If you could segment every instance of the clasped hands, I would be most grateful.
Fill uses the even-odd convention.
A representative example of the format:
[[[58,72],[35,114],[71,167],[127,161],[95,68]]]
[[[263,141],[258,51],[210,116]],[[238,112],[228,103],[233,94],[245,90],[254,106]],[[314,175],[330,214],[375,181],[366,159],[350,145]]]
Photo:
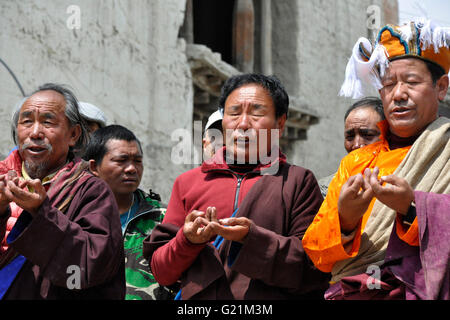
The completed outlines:
[[[186,216],[183,231],[186,238],[192,243],[197,244],[206,243],[212,240],[215,236],[219,235],[228,240],[240,242],[243,242],[249,231],[249,229],[252,221],[244,217],[234,217],[223,219],[217,219],[216,208],[214,207],[208,207],[206,212],[194,210]]]
[[[6,213],[7,208],[10,202],[14,202],[19,206],[33,215],[36,215],[38,209],[45,199],[47,195],[44,187],[39,179],[27,180],[19,177],[15,171],[11,170],[6,174],[0,175],[0,216]]]
[[[414,200],[414,191],[405,179],[393,175],[383,176],[378,179],[379,168],[375,167],[372,172],[369,168],[364,169],[364,174],[358,174],[349,178],[346,183],[342,186],[338,202],[338,209],[341,227],[341,230],[346,233],[350,232],[355,229],[361,218],[369,207],[371,200],[375,197],[381,202],[392,209],[402,214],[406,214],[411,204]]]

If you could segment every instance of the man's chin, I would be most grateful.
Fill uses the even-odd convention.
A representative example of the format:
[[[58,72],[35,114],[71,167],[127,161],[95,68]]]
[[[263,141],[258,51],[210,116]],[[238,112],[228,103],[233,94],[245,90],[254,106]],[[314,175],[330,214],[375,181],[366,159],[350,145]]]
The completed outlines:
[[[24,163],[25,169],[27,174],[33,179],[41,179],[41,180],[47,175],[48,167],[48,163],[44,161],[40,162],[35,162],[27,160],[25,160]]]
[[[235,164],[257,164],[258,162],[258,156],[256,152],[250,152],[249,150],[245,150],[237,149],[239,150],[234,150],[233,155],[233,159]]]

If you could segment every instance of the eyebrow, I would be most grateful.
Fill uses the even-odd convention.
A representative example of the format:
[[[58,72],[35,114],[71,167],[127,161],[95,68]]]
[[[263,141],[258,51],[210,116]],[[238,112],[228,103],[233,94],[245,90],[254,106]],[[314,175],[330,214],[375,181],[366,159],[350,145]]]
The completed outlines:
[[[353,128],[348,130],[347,131],[346,129],[345,134],[351,133],[355,133],[353,132],[358,131],[362,133],[371,133],[378,134],[380,133],[379,130],[366,128],[356,128],[358,129]]]
[[[112,155],[112,158],[143,158],[143,155],[141,154],[130,155],[126,153],[124,153],[120,154]]]
[[[39,116],[48,119],[54,119],[56,118],[55,114],[48,112],[43,112],[45,113],[40,113]],[[33,115],[33,112],[31,111],[24,111],[18,116],[21,118],[25,117],[29,117]]]
[[[23,111],[25,112],[21,112],[19,115],[20,119],[22,117],[28,117],[32,115],[32,112],[30,111]]]
[[[41,113],[40,116],[41,117],[47,119],[55,119],[56,117],[56,115],[52,113],[46,112],[45,113]]]
[[[253,104],[253,108],[256,109],[263,109],[267,108],[267,106],[260,104]]]

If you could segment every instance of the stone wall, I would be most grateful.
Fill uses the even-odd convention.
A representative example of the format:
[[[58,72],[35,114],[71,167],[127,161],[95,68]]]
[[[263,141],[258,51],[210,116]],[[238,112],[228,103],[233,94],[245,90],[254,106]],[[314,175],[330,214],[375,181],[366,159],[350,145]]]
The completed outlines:
[[[164,202],[168,200],[173,181],[177,175],[190,167],[170,163],[170,151],[175,142],[171,141],[171,133],[178,128],[192,129],[192,84],[185,52],[184,40],[178,38],[178,31],[184,19],[184,1],[176,0],[165,1],[127,0],[37,1],[0,1],[0,56],[14,72],[27,93],[32,92],[37,86],[46,82],[69,84],[79,99],[96,105],[105,111],[110,124],[117,123],[132,129],[142,141],[144,152],[144,176],[141,186],[145,189],[151,188],[156,192],[162,193]],[[0,99],[1,132],[0,141],[0,154],[3,159],[13,146],[9,133],[10,117],[14,104],[21,98],[20,91],[2,65],[0,71],[1,90]],[[72,4],[80,8],[80,29],[69,29],[72,13],[67,11]]]
[[[59,0],[28,0],[18,1],[6,0],[0,2],[0,58],[6,62],[16,75],[27,93],[46,82],[69,84],[79,99],[92,103],[104,110],[110,123],[121,124],[133,130],[142,142],[144,153],[144,177],[141,185],[143,189],[152,189],[162,195],[163,201],[168,202],[173,181],[180,174],[197,164],[174,164],[171,158],[173,149],[180,141],[171,135],[177,130],[193,131],[193,91],[191,70],[188,62],[185,40],[178,36],[184,20],[185,0]],[[335,171],[345,151],[343,145],[343,113],[351,101],[337,96],[352,47],[359,36],[368,36],[366,8],[373,4],[380,6],[383,21],[386,11],[395,17],[396,1],[388,1],[393,8],[385,10],[385,0],[350,0],[346,1],[326,0],[271,0],[271,16],[272,47],[271,54],[272,70],[284,82],[293,101],[301,101],[305,108],[320,116],[320,121],[307,131],[307,140],[292,143],[286,151],[291,162],[311,169],[319,178]],[[0,65],[0,131],[0,158],[4,158],[13,146],[9,121],[14,105],[21,97],[20,91],[4,67]],[[80,28],[73,29],[73,11],[67,11],[74,4],[80,11]]]

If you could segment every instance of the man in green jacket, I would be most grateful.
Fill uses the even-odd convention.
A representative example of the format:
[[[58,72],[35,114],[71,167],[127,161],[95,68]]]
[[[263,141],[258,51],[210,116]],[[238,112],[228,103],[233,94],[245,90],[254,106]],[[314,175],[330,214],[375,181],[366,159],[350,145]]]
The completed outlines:
[[[119,209],[120,217],[124,239],[127,290],[125,300],[147,300],[166,299],[171,297],[171,291],[159,285],[148,270],[148,264],[142,255],[142,243],[145,237],[150,235],[155,226],[161,222],[164,216],[165,209],[158,194],[153,193],[150,189],[150,195],[138,188],[143,174],[143,166],[142,161],[143,155],[140,142],[131,131],[120,125],[111,125],[94,131],[83,158],[88,161],[90,170],[93,174],[106,181],[114,193]]]

